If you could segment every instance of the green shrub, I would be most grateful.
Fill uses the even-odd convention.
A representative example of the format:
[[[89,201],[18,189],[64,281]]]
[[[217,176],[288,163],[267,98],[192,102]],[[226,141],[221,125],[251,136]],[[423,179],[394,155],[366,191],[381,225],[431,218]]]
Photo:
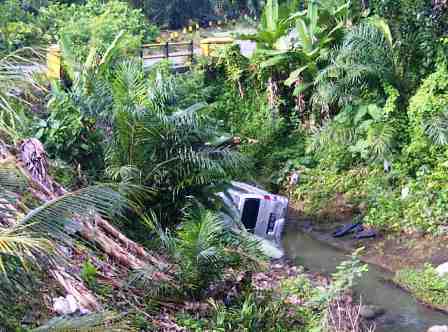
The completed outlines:
[[[87,56],[90,44],[96,46],[101,54],[105,52],[121,30],[125,30],[125,35],[122,39],[123,41],[121,45],[123,52],[135,54],[140,47],[142,42],[149,41],[155,38],[158,32],[156,27],[147,23],[143,15],[140,10],[133,9],[125,2],[114,0],[104,2],[97,0],[89,0],[84,5],[73,4],[69,5],[57,3],[42,9],[40,13],[40,24],[43,30],[55,41],[59,40],[63,36],[71,41],[77,59],[81,64]]]
[[[442,2],[438,7],[435,2],[424,0],[373,0],[368,2],[373,13],[385,18],[390,26],[392,34],[397,40],[398,55],[401,63],[401,70],[404,74],[406,89],[412,91],[419,83],[420,79],[424,77],[433,71],[436,65],[438,50],[440,46],[439,38],[446,33],[448,26],[448,13]]]
[[[230,267],[241,268],[245,270],[250,270],[257,265],[257,261],[253,261],[254,257],[264,260],[258,249],[257,243],[247,240],[235,234],[221,221],[220,216],[211,211],[199,209],[188,213],[186,217],[183,221],[171,246],[172,252],[180,267],[180,278],[184,286],[185,291],[194,296],[198,296],[213,282],[220,280],[224,277],[224,269]]]
[[[299,332],[320,331],[327,331],[323,326],[327,326],[327,312],[332,303],[347,291],[366,270],[366,266],[361,263],[355,251],[350,260],[341,264],[333,277],[332,284],[326,287],[311,279],[308,275],[302,274],[292,277],[281,277],[278,285],[274,288],[255,288],[253,284],[248,285],[231,303],[226,305],[216,300],[210,300],[211,312],[205,317],[198,313],[193,316],[186,314],[177,316],[177,324],[187,327],[194,331],[210,330],[215,331],[267,331],[278,332],[295,331]]]
[[[24,10],[23,6],[19,0],[6,0],[0,3],[0,52],[10,52],[22,47],[30,46],[42,43],[43,41],[41,29],[36,24],[36,18],[31,14]]]
[[[430,264],[426,264],[421,270],[417,270],[409,269],[398,271],[394,279],[399,284],[410,291],[412,293],[419,299],[424,302],[429,304],[439,306],[444,308],[448,308],[448,278],[439,276],[434,268]]]
[[[421,231],[437,235],[442,232],[442,226],[448,221],[448,165],[442,165],[431,171],[418,173],[416,178],[408,177],[406,173],[399,170],[399,163],[391,173],[385,173],[377,168],[360,167],[338,172],[320,167],[312,169],[305,168],[301,173],[301,180],[294,194],[295,199],[303,203],[305,213],[318,218],[323,217],[331,219],[337,219],[337,212],[336,199],[340,194],[344,199],[343,203],[354,208],[364,206],[362,210],[364,223],[377,229],[390,232],[397,231]]]
[[[413,178],[403,179],[401,186],[398,186],[395,191],[380,195],[376,202],[370,206],[367,214],[365,220],[369,223],[380,228],[400,230],[405,229],[413,231],[416,230],[427,232],[437,235],[442,231],[441,226],[447,223],[448,217],[447,209],[448,205],[448,188],[447,184],[448,174],[448,170],[445,166],[441,166],[432,172],[418,174],[417,178]]]
[[[87,116],[81,112],[81,105],[78,104],[76,98],[69,94],[62,94],[56,93],[53,100],[49,105],[49,112],[48,117],[36,121],[33,126],[34,136],[42,141],[45,145],[49,154],[53,158],[59,158],[71,164],[81,165],[82,170],[96,171],[100,172],[103,168],[103,149],[101,143],[104,139],[100,129],[97,129],[95,125],[95,119]]]
[[[438,68],[436,72],[428,76],[424,81],[410,101],[408,112],[410,136],[411,141],[406,151],[410,165],[410,170],[416,172],[421,165],[434,166],[441,154],[445,154],[447,150],[445,146],[448,142],[441,141],[446,134],[444,131],[446,126],[443,121],[438,120],[448,112],[448,69],[445,64],[441,64]]]
[[[343,196],[346,204],[351,205],[355,207],[363,202],[369,202],[376,199],[379,192],[386,190],[389,185],[388,178],[380,169],[376,168],[360,167],[340,172],[322,167],[315,168],[304,168],[301,173],[300,181],[294,193],[295,199],[304,203],[305,213],[314,216],[318,216],[328,208],[332,208],[335,198],[339,195]]]

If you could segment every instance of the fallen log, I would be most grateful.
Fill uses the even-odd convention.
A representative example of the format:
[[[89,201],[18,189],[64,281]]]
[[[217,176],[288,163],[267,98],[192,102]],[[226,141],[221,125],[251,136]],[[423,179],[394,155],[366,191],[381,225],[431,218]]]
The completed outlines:
[[[79,233],[83,240],[92,242],[114,262],[127,269],[142,269],[148,264],[154,265],[158,268],[169,266],[164,260],[148,253],[143,247],[128,238],[100,215],[96,213],[91,219],[81,218],[75,221],[80,225]],[[8,167],[15,167],[27,181],[29,186],[28,190],[32,195],[43,203],[49,202],[69,193],[66,189],[52,179],[49,173],[48,157],[41,142],[36,139],[32,138],[21,141],[15,154],[0,140],[0,166],[8,164]],[[68,271],[73,269],[67,269],[61,266],[56,265],[51,267],[50,273],[57,282],[63,287],[66,292],[74,297],[80,306],[91,311],[100,310],[101,306],[92,292],[87,288],[79,277]],[[172,278],[165,273],[156,269],[152,276],[155,281],[168,281]],[[11,225],[12,219],[4,220],[4,226]]]

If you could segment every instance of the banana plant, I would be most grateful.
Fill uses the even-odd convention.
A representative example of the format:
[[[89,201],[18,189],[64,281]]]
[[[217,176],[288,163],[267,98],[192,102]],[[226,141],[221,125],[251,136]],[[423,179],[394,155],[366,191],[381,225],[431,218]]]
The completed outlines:
[[[256,41],[259,52],[266,56],[261,64],[261,68],[271,68],[285,63],[289,68],[297,67],[290,74],[288,79],[284,83],[288,86],[295,86],[294,94],[299,95],[313,85],[313,79],[319,72],[318,60],[328,53],[331,47],[343,37],[343,30],[349,18],[349,2],[344,0],[329,4],[321,3],[311,0],[307,3],[305,10],[298,10],[301,4],[297,1],[291,1],[279,6],[278,0],[268,0],[266,4],[259,30],[256,34],[243,36],[241,38]]]
[[[294,51],[300,61],[298,68],[290,73],[289,78],[284,82],[288,86],[295,85],[294,95],[297,95],[303,92],[308,88],[313,85],[312,78],[317,76],[319,70],[318,63],[319,58],[326,54],[333,45],[343,37],[343,30],[348,19],[349,1],[337,7],[327,7],[320,4],[316,0],[311,0],[306,10],[297,12],[288,18],[295,23],[296,42],[293,47]],[[304,77],[311,78],[305,81]]]
[[[292,25],[288,20],[289,16],[298,8],[298,1],[288,1],[287,3],[279,5],[278,0],[267,0],[258,30],[255,34],[245,34],[239,35],[239,38],[245,40],[251,40],[256,42],[258,50],[273,51],[286,50],[282,42],[282,38],[286,36]]]

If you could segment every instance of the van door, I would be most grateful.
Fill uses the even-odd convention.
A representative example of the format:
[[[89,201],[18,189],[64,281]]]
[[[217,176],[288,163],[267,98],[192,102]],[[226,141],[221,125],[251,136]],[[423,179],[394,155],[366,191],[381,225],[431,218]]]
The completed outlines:
[[[248,194],[248,197],[245,197],[241,200],[240,205],[241,217],[241,221],[247,230],[253,233],[257,225],[257,221],[259,216],[261,202],[259,198],[254,196],[250,197]]]

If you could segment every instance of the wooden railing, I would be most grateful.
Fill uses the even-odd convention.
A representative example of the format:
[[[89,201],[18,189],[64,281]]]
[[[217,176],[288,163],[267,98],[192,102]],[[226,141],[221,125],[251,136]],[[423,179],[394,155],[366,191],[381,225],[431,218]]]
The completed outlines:
[[[186,57],[193,61],[194,55],[194,46],[193,41],[188,41],[186,42],[171,42],[152,44],[146,44],[142,45],[141,56],[143,60],[160,59],[166,59],[173,58]],[[150,51],[155,50],[155,53]]]

